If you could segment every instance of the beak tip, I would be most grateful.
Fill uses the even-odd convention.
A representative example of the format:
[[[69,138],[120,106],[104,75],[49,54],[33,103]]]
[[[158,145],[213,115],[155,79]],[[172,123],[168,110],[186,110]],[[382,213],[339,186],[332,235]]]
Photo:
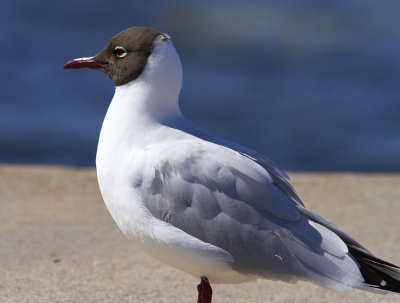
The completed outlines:
[[[65,69],[70,69],[69,64],[71,61],[67,63],[62,67],[63,71]]]
[[[74,69],[86,67],[82,62],[83,61],[75,59],[73,60],[72,60],[66,63],[62,68],[63,69]]]

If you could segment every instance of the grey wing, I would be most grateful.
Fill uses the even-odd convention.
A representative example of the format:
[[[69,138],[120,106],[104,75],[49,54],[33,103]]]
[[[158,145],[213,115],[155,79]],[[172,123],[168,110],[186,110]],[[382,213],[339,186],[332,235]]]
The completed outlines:
[[[226,140],[215,137],[191,122],[185,119],[184,119],[183,123],[174,126],[180,129],[184,129],[188,133],[209,142],[224,146],[239,153],[243,156],[248,158],[255,162],[261,166],[268,172],[272,179],[274,184],[294,201],[304,207],[303,203],[291,185],[289,181],[290,180],[289,176],[274,163],[257,152],[251,149]]]
[[[347,248],[341,239],[328,229],[318,223],[309,221],[308,217],[298,211],[296,202],[290,193],[278,186],[266,169],[251,159],[225,147],[206,142],[201,144],[189,143],[163,149],[163,156],[144,173],[140,188],[144,205],[155,217],[168,223],[201,240],[221,248],[230,253],[234,258],[233,268],[241,273],[288,281],[294,281],[300,279],[309,279],[326,287],[337,289],[352,287],[359,282],[359,272],[351,258],[347,253]],[[349,281],[345,276],[352,276]]]

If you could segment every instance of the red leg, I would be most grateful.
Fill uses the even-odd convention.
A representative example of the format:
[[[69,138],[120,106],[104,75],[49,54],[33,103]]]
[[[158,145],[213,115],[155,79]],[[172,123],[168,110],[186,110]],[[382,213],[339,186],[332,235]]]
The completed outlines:
[[[212,295],[212,289],[207,278],[205,277],[201,277],[201,281],[200,284],[197,285],[198,293],[198,299],[197,303],[211,303]]]

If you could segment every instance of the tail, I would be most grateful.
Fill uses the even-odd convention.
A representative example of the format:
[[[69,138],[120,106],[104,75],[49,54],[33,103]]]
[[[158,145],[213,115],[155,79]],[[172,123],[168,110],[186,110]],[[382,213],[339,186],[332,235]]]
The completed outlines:
[[[367,290],[383,292],[389,292],[400,293],[400,267],[380,259],[374,256],[367,251],[359,247],[346,243],[349,249],[351,256],[358,262],[360,267],[360,271],[364,279],[363,288]]]
[[[332,223],[311,211],[299,206],[297,208],[301,213],[305,215],[310,219],[324,226],[339,236],[346,245],[348,247],[349,253],[358,264],[360,272],[364,280],[362,284],[358,288],[366,290],[385,294],[389,292],[400,293],[400,267],[383,260],[376,257],[369,251],[354,239],[338,227]]]

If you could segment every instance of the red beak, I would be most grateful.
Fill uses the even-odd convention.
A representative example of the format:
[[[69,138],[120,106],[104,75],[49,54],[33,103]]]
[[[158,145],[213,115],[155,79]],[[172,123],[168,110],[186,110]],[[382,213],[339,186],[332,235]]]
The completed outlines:
[[[103,62],[100,62],[95,60],[94,57],[86,57],[84,58],[78,58],[70,61],[63,66],[63,69],[71,69],[88,68],[97,69],[101,67],[105,64],[107,63]]]

